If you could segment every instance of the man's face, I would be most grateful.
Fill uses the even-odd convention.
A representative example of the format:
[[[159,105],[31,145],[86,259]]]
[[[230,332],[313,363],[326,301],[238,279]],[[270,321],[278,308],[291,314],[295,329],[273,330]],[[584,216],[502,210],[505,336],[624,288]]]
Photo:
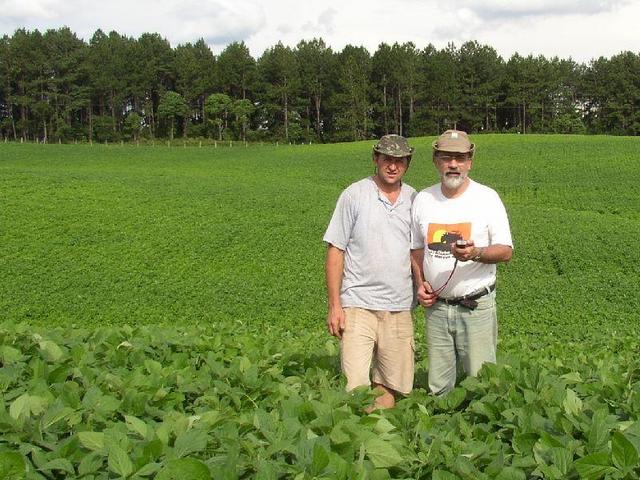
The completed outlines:
[[[395,157],[382,154],[375,154],[373,160],[377,168],[377,175],[380,181],[387,185],[394,185],[399,183],[406,172],[409,164],[409,157]]]
[[[465,183],[472,165],[472,159],[470,153],[436,152],[434,156],[434,163],[440,174],[441,180],[446,189],[455,190]]]

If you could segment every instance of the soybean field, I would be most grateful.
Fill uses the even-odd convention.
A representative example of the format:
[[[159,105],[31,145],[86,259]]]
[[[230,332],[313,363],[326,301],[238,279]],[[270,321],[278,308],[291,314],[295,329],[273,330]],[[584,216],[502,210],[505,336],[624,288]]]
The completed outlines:
[[[371,142],[326,145],[174,147],[0,144],[0,478],[57,479],[354,479],[640,479],[640,185],[640,138],[630,137],[536,135],[474,135],[477,149],[471,177],[498,190],[509,214],[515,246],[513,261],[498,268],[499,353],[498,364],[484,366],[478,378],[466,378],[446,398],[428,396],[424,312],[415,310],[417,376],[414,391],[392,410],[364,414],[374,395],[366,388],[347,394],[339,371],[338,342],[326,333],[322,236],[342,188],[372,172]],[[405,180],[419,190],[439,181],[431,161],[431,137],[411,139],[416,151]]]

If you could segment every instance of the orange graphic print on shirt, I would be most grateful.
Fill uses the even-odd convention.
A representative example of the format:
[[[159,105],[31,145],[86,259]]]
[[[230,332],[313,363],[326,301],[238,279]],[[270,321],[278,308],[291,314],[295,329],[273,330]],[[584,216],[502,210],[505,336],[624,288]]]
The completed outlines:
[[[437,251],[450,253],[450,245],[459,239],[469,240],[471,233],[471,223],[467,222],[468,223],[448,224],[442,224],[430,223],[428,227],[426,238],[426,243],[430,251]]]

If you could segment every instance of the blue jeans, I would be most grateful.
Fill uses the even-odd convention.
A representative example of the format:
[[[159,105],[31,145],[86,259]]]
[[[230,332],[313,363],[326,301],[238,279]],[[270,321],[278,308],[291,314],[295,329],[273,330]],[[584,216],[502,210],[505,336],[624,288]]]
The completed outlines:
[[[458,365],[462,366],[466,375],[475,376],[485,362],[495,363],[496,359],[497,329],[495,291],[478,299],[478,305],[473,311],[461,305],[451,306],[439,301],[426,310],[426,333],[428,345],[428,381],[431,392],[437,395],[446,393],[455,387]]]

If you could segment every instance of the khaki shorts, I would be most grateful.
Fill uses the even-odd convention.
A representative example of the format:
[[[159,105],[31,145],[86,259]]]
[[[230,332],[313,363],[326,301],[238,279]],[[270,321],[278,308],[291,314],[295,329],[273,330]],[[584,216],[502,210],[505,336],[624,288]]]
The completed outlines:
[[[385,311],[376,311],[359,308],[345,308],[345,327],[341,343],[341,361],[342,369],[347,379],[347,391],[362,385],[370,386],[370,371],[374,383],[379,384],[403,394],[408,394],[412,391],[414,376],[414,341],[412,316],[410,311],[391,312]]]

